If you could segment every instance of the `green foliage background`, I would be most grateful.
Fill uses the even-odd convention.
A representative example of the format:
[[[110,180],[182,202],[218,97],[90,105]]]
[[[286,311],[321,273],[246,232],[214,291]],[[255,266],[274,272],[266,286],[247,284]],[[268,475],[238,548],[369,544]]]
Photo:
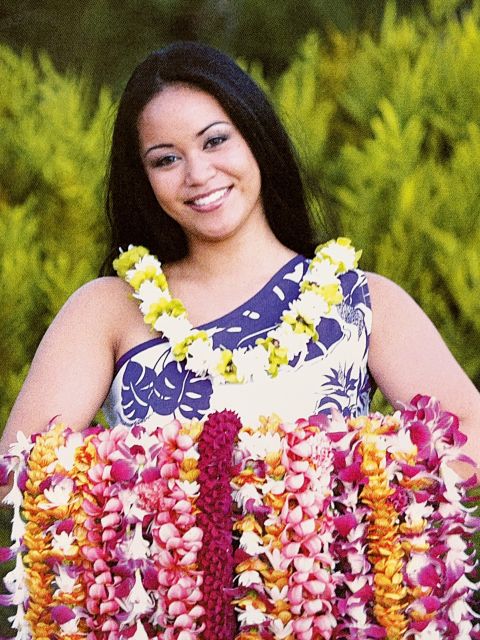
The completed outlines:
[[[235,57],[242,56],[250,60],[260,60],[269,76],[276,76],[288,66],[295,51],[297,41],[310,29],[325,33],[333,26],[344,31],[366,29],[376,30],[383,14],[385,0],[281,0],[266,2],[259,0],[123,0],[85,0],[75,3],[58,0],[3,0],[0,4],[0,41],[9,44],[19,53],[25,46],[38,50],[46,49],[59,70],[73,69],[88,73],[98,85],[105,84],[117,88],[125,81],[134,65],[150,51],[158,48],[173,40],[202,40],[220,48]],[[419,6],[428,7],[429,0],[397,0],[398,10],[405,14],[414,13]],[[470,0],[455,3],[461,7]]]
[[[274,68],[287,67],[275,76],[254,62],[242,62],[268,92],[295,141],[308,184],[323,186],[325,205],[356,244],[364,249],[363,267],[386,275],[408,290],[437,325],[457,359],[480,389],[480,0],[467,4],[454,0],[429,0],[426,9],[399,16],[393,3],[387,4],[380,28],[343,31],[333,26],[306,36],[288,65],[278,59]],[[107,231],[102,211],[104,173],[115,103],[109,88],[98,89],[98,80],[54,68],[48,56],[14,52],[10,46],[0,45],[0,310],[0,424],[4,424],[40,338],[69,293],[96,275],[105,253]]]
[[[2,87],[0,103],[0,293],[3,303],[0,307],[0,384],[2,391],[0,407],[0,423],[4,423],[11,405],[19,389],[37,344],[53,317],[69,295],[84,282],[94,277],[104,251],[105,227],[101,213],[103,174],[108,143],[108,123],[113,111],[113,103],[108,91],[102,89],[94,106],[87,81],[71,75],[59,75],[45,55],[35,64],[29,55],[17,56],[4,46],[0,46],[0,75]]]

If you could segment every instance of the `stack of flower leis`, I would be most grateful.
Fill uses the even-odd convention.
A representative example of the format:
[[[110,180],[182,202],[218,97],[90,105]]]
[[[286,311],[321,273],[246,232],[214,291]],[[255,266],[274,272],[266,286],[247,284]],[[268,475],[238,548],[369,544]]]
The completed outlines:
[[[19,639],[55,638],[112,640],[134,637],[139,640],[156,637],[161,632],[166,639],[191,640],[198,637],[204,627],[201,589],[203,574],[197,563],[203,532],[196,524],[196,501],[198,497],[198,438],[202,428],[196,423],[182,426],[176,420],[164,429],[149,433],[142,427],[128,428],[121,426],[108,430],[98,427],[74,434],[59,425],[25,443],[23,457],[28,475],[26,482],[19,473],[20,500],[16,500],[16,518],[22,514],[27,524],[10,553],[20,550],[19,560],[6,583],[13,596],[3,597],[3,604],[17,604],[17,613],[13,619]]]
[[[202,429],[197,422],[183,426],[175,420],[165,428],[149,432],[142,427],[134,427],[130,430],[121,426],[99,433],[94,443],[100,455],[97,465],[92,468],[89,475],[96,480],[89,504],[84,505],[91,518],[91,531],[97,540],[96,546],[88,552],[93,555],[93,572],[85,575],[88,595],[88,628],[96,633],[91,637],[114,640],[120,637],[153,638],[161,631],[168,639],[191,640],[199,636],[203,626],[200,620],[205,611],[200,604],[202,597],[202,576],[197,562],[203,533],[196,521],[196,504],[199,494],[197,441]]]
[[[344,421],[331,423],[325,416],[314,416],[307,420],[299,420],[293,425],[281,424],[277,417],[261,421],[259,427],[241,430],[239,437],[238,452],[238,472],[231,483],[239,512],[234,528],[238,531],[236,602],[241,631],[236,640],[272,639],[303,640],[318,638],[342,637],[341,632],[356,633],[358,638],[384,637],[385,631],[372,616],[373,579],[366,553],[367,541],[366,533],[368,508],[359,501],[359,492],[367,479],[360,469],[360,452],[356,442],[359,433],[350,429]]]
[[[238,448],[239,470],[233,480],[234,498],[240,510],[234,527],[238,532],[239,549],[236,554],[237,588],[234,592],[241,632],[236,640],[349,637],[398,639],[409,637],[421,639],[479,637],[473,626],[475,615],[469,604],[477,586],[468,578],[475,568],[470,535],[480,524],[462,505],[469,483],[461,481],[447,464],[462,457],[458,448],[463,442],[455,416],[441,410],[436,401],[418,395],[407,410],[392,417],[378,415],[347,421],[319,416],[286,427],[277,420],[263,421],[257,428],[240,431]]]
[[[458,420],[427,397],[416,397],[404,412],[385,417],[378,415],[348,420],[318,416],[284,425],[275,415],[252,426],[242,425],[236,415],[226,411],[212,415],[203,423],[174,421],[162,429],[118,426],[108,431],[96,426],[80,434],[58,426],[28,440],[21,436],[7,460],[17,475],[11,498],[15,504],[12,551],[1,550],[3,559],[18,553],[16,565],[4,581],[11,595],[2,597],[3,604],[15,604],[18,612],[11,619],[19,640],[55,638],[98,640],[146,639],[185,640],[277,640],[314,640],[318,638],[459,639],[480,637],[470,602],[476,587],[469,578],[476,565],[471,550],[471,535],[479,523],[462,504],[469,483],[462,483],[447,464],[460,458]]]
[[[384,637],[393,640],[411,636],[418,639],[443,638],[478,638],[473,624],[476,617],[469,604],[477,586],[468,578],[475,571],[475,557],[472,553],[472,534],[480,524],[463,505],[467,490],[475,480],[462,482],[449,465],[454,460],[469,460],[461,455],[459,448],[466,438],[460,433],[458,419],[452,414],[442,411],[437,401],[425,396],[415,396],[410,407],[392,417],[379,415],[348,421],[348,427],[354,434],[354,455],[357,459],[358,483],[343,483],[345,501],[354,485],[359,498],[355,514],[357,522],[362,512],[361,504],[367,506],[365,538],[372,588],[371,603],[366,602],[364,613],[372,612],[371,621],[382,626],[381,636],[372,628],[370,637]]]
[[[185,308],[179,299],[172,298],[160,262],[143,247],[130,246],[114,263],[114,268],[134,289],[134,297],[138,299],[145,322],[168,339],[172,346],[172,352],[177,361],[185,361],[185,366],[199,376],[209,375],[213,378],[224,382],[235,383],[246,382],[257,376],[276,376],[280,369],[305,350],[311,340],[318,340],[317,327],[322,317],[327,316],[334,305],[341,304],[343,297],[339,276],[349,270],[356,268],[361,252],[356,252],[347,238],[340,238],[319,246],[300,285],[300,295],[282,315],[279,326],[270,331],[265,339],[258,339],[255,347],[249,349],[239,348],[234,350],[214,348],[212,338],[207,331],[194,329],[187,317]]]

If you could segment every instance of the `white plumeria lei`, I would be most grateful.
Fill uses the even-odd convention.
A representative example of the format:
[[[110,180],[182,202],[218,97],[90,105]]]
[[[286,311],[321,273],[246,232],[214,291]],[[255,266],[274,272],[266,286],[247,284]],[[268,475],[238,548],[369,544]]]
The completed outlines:
[[[185,360],[185,367],[201,377],[208,375],[221,382],[244,383],[260,376],[276,376],[280,368],[307,349],[310,340],[319,340],[316,328],[322,317],[327,316],[333,306],[341,303],[343,299],[339,275],[357,267],[361,252],[355,250],[349,238],[339,238],[318,246],[300,285],[300,294],[282,314],[280,324],[268,333],[266,339],[258,339],[255,346],[231,350],[223,348],[214,348],[212,338],[206,331],[195,329],[188,319],[185,308],[180,300],[172,297],[159,260],[143,247],[131,245],[112,263],[118,275],[126,280],[134,290],[133,296],[140,301],[140,308],[146,323],[170,341],[174,357],[179,361]]]

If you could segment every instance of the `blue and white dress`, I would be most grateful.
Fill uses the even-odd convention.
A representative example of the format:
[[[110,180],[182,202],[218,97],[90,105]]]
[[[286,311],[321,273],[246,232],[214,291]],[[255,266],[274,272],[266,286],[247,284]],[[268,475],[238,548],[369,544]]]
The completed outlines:
[[[329,413],[334,407],[347,417],[368,413],[372,387],[372,382],[367,365],[371,320],[371,308],[366,276],[361,270],[351,270],[340,276],[344,302],[332,308],[327,317],[322,318],[317,328],[319,340],[309,344],[308,352],[296,358],[274,378],[268,377],[242,384],[232,384],[197,376],[173,358],[170,343],[164,338],[158,337],[141,344],[124,354],[117,362],[115,376],[103,409],[109,424],[153,423],[160,427],[175,418],[182,420],[200,419],[213,411],[228,409],[236,411],[245,425],[257,423],[259,416],[275,413],[287,422],[318,413]],[[296,256],[281,268],[263,288],[250,299],[231,312],[198,328],[206,331],[212,336],[214,347],[235,348],[253,346],[259,337],[263,337],[279,324],[282,313],[299,294],[299,285],[310,263],[304,256]]]

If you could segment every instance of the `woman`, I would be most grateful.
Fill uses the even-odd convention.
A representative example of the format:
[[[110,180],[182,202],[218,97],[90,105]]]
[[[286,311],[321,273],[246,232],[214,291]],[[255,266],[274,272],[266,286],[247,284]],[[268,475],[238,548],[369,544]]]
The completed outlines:
[[[402,405],[419,392],[437,397],[442,405],[458,415],[471,442],[464,451],[479,460],[473,443],[480,407],[480,395],[450,353],[432,324],[409,296],[386,278],[352,269],[340,277],[343,298],[320,320],[318,340],[313,340],[274,376],[270,375],[241,376],[242,356],[279,324],[281,315],[299,295],[299,284],[313,255],[314,239],[299,171],[286,133],[261,90],[228,57],[204,45],[179,42],[149,56],[133,73],[121,99],[113,136],[107,207],[112,226],[112,253],[131,244],[146,246],[161,259],[172,296],[184,302],[191,324],[212,336],[216,355],[240,347],[238,362],[227,361],[222,375],[189,368],[189,358],[178,363],[167,340],[147,327],[128,283],[116,277],[102,277],[84,286],[71,297],[46,333],[7,424],[1,445],[4,453],[18,430],[37,433],[55,416],[79,430],[88,425],[107,398],[104,409],[111,422],[168,422],[173,417],[200,417],[215,409],[236,408],[245,421],[275,411],[287,419],[338,408],[346,415],[367,413],[371,388],[377,384],[394,406]]]

